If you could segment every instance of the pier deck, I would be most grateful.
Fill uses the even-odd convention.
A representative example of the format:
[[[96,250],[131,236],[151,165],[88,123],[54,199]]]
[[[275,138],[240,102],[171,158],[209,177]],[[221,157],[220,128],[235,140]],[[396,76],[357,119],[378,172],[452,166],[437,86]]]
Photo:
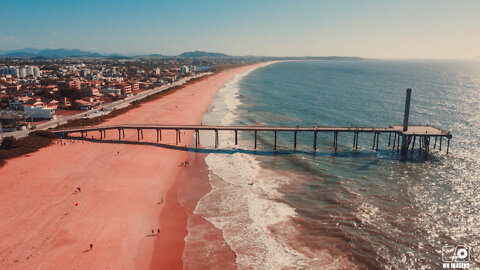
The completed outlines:
[[[100,139],[106,138],[106,130],[118,130],[118,141],[125,137],[125,130],[137,130],[137,141],[143,139],[143,130],[152,130],[156,131],[157,139],[157,144],[161,141],[162,130],[176,130],[176,146],[180,142],[181,131],[189,130],[195,132],[195,147],[199,147],[200,144],[199,131],[211,131],[215,132],[215,148],[219,147],[218,138],[218,131],[233,131],[235,134],[235,146],[238,142],[238,132],[254,132],[254,149],[257,149],[257,132],[274,132],[274,149],[277,150],[277,132],[290,132],[294,133],[294,149],[297,149],[297,132],[309,132],[313,133],[313,150],[317,150],[317,133],[333,133],[333,147],[336,152],[338,145],[338,133],[353,133],[353,148],[358,149],[359,133],[373,133],[373,143],[372,148],[378,151],[380,134],[388,134],[388,146],[398,150],[402,149],[402,154],[412,143],[412,153],[415,146],[415,142],[418,136],[418,141],[419,149],[429,151],[431,138],[435,138],[434,148],[436,148],[438,138],[440,138],[440,151],[443,136],[448,139],[447,154],[452,136],[450,133],[436,127],[419,125],[409,126],[407,131],[403,131],[403,126],[395,125],[383,128],[377,127],[335,127],[317,126],[313,127],[271,126],[227,126],[205,125],[168,125],[152,124],[148,125],[124,124],[126,125],[103,126],[95,126],[52,131],[61,137],[70,137],[71,134],[80,134],[83,139],[90,132],[100,132]]]
[[[124,124],[126,125],[102,126],[97,126],[59,130],[53,132],[57,134],[63,133],[66,134],[105,130],[131,129],[152,130],[193,130],[244,131],[274,131],[325,132],[344,132],[379,133],[396,133],[401,135],[432,136],[440,136],[449,137],[451,134],[439,128],[431,126],[424,126],[420,125],[416,126],[409,126],[407,131],[403,131],[400,125],[389,126],[388,128],[374,127],[332,127],[320,126],[312,127],[272,126],[224,126],[202,125],[146,125]]]

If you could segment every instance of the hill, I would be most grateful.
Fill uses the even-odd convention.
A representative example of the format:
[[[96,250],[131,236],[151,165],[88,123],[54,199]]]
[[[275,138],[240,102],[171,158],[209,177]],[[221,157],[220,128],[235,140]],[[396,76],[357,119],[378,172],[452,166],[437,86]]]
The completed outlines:
[[[229,57],[231,56],[222,53],[218,53],[201,51],[195,51],[191,52],[185,52],[177,56],[187,58],[194,58],[209,57],[213,58],[220,57]]]

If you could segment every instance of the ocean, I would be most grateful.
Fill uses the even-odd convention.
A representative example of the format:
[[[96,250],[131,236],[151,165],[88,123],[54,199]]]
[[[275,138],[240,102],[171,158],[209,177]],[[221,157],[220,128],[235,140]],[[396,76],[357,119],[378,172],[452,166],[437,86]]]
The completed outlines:
[[[300,126],[364,126],[387,127],[391,124],[402,124],[406,88],[413,88],[409,124],[426,124],[439,127],[452,133],[449,156],[433,148],[426,161],[417,150],[403,162],[399,162],[399,154],[387,147],[388,135],[380,136],[379,151],[372,150],[372,135],[360,134],[358,150],[352,149],[353,135],[339,134],[337,152],[332,148],[333,134],[318,134],[318,150],[313,154],[311,134],[298,133],[297,151],[293,151],[293,133],[278,133],[278,153],[273,152],[273,132],[258,132],[258,150],[253,152],[253,133],[239,132],[239,145],[235,146],[232,132],[219,132],[220,148],[229,150],[209,153],[205,160],[209,170],[209,180],[212,190],[199,200],[194,212],[203,217],[221,231],[225,242],[235,254],[237,268],[242,269],[440,269],[442,265],[442,248],[446,245],[468,249],[471,266],[480,266],[480,257],[472,250],[480,246],[480,196],[478,189],[480,182],[480,61],[414,60],[368,60],[364,61],[297,61],[273,63],[236,76],[220,88],[202,124]],[[202,147],[210,148],[214,145],[212,134],[202,133]]]

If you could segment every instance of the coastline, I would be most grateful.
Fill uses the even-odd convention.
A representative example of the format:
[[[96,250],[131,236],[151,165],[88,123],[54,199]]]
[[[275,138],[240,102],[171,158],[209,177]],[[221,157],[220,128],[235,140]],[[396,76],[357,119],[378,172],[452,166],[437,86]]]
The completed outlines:
[[[182,268],[181,257],[170,255],[183,253],[183,244],[167,247],[173,253],[157,254],[154,250],[156,243],[164,244],[169,234],[175,235],[172,239],[179,243],[177,236],[187,235],[185,227],[173,232],[166,231],[169,227],[165,222],[169,220],[185,220],[179,211],[169,212],[170,207],[176,208],[175,188],[182,169],[178,164],[188,159],[187,152],[145,145],[98,143],[83,141],[72,142],[64,140],[34,153],[10,160],[1,170],[0,191],[1,206],[0,226],[5,236],[0,245],[0,261],[2,266],[11,269],[43,269],[47,268],[94,269],[100,268],[123,269],[144,269],[154,265],[158,255],[174,259],[175,265],[169,269]],[[147,103],[125,114],[108,120],[106,124],[133,123],[199,124],[215,93],[232,77],[261,64],[241,67],[218,73],[159,100]],[[163,135],[165,143],[174,143],[174,133]],[[187,131],[181,144],[189,145],[192,137]],[[162,228],[160,236],[151,236],[151,229]],[[145,141],[154,141],[154,134],[145,134]],[[75,194],[76,187],[81,187],[81,192]],[[92,250],[87,249],[91,242],[94,246]],[[28,183],[17,181],[24,178]],[[125,136],[135,137],[133,133]]]

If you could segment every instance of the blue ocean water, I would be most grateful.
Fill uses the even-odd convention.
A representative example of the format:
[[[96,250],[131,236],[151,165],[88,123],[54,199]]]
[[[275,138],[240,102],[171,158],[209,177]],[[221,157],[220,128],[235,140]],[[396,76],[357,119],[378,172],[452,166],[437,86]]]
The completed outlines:
[[[239,244],[229,224],[240,220],[215,219],[213,223],[225,231],[226,241],[237,252],[239,265],[265,268],[290,267],[294,268],[423,269],[441,268],[442,264],[442,246],[447,245],[467,245],[472,249],[480,247],[480,195],[477,190],[480,182],[480,61],[415,60],[395,61],[377,60],[373,61],[302,61],[280,62],[256,69],[230,82],[217,96],[206,123],[227,124],[296,126],[363,126],[386,127],[390,124],[402,124],[406,88],[413,88],[410,123],[435,125],[453,134],[449,156],[435,148],[425,161],[417,151],[405,162],[400,162],[398,153],[387,146],[388,135],[380,136],[379,152],[371,149],[373,136],[360,134],[359,150],[352,149],[353,135],[339,135],[338,152],[332,150],[333,134],[319,135],[317,153],[312,153],[312,134],[299,134],[297,151],[293,152],[293,133],[278,133],[279,154],[273,153],[273,133],[259,132],[259,146],[263,154],[210,155],[206,162],[211,167],[213,192],[221,194],[237,194],[236,201],[246,198],[243,206],[224,206],[248,210],[244,223],[254,229],[237,234],[258,234],[259,243]],[[238,254],[246,246],[256,250],[258,265],[247,261],[248,255]],[[242,134],[240,148],[252,147],[252,134]],[[480,266],[480,257],[473,251],[470,258],[472,265]]]

